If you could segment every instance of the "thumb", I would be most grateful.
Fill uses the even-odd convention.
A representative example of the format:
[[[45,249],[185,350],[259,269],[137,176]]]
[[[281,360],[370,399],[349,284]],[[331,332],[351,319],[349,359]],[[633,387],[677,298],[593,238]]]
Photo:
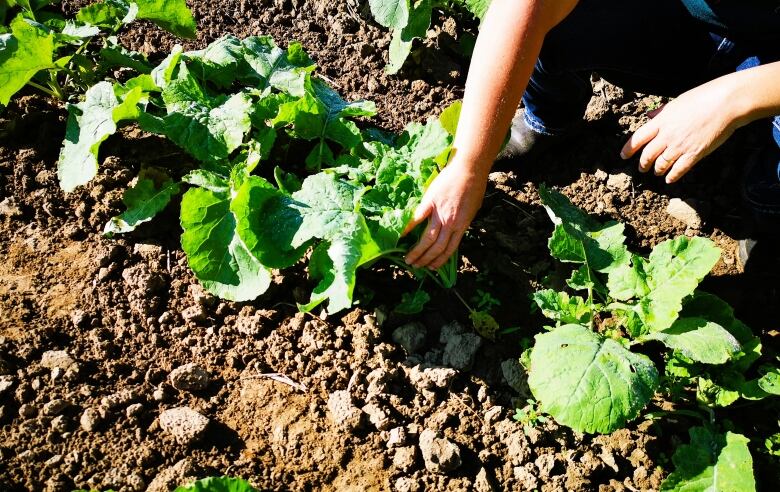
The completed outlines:
[[[430,216],[432,212],[433,208],[433,202],[424,198],[422,202],[418,205],[411,219],[404,230],[401,236],[406,236],[410,232],[418,225]]]

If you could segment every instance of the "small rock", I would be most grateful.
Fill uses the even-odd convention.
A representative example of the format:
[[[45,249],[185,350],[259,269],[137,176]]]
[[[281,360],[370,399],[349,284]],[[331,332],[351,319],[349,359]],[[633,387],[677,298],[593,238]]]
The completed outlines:
[[[494,479],[488,474],[487,470],[483,466],[480,470],[475,479],[474,486],[474,492],[496,492],[500,489],[494,484]]]
[[[501,368],[504,379],[509,386],[522,395],[528,395],[529,391],[526,372],[520,363],[518,359],[512,358],[514,359],[507,359],[501,363]]]
[[[603,450],[599,457],[603,463],[613,470],[614,472],[619,473],[619,468],[614,455],[611,451]]]
[[[484,413],[484,420],[487,424],[491,424],[498,421],[503,411],[503,406],[493,406]]]
[[[188,363],[173,370],[169,377],[172,386],[178,390],[183,391],[201,391],[207,388],[210,383],[210,378],[208,372],[198,364],[194,363]]]
[[[7,392],[12,388],[14,384],[14,379],[10,376],[4,375],[0,377],[0,396],[4,395]]]
[[[61,414],[63,411],[71,406],[70,402],[60,399],[54,399],[43,406],[43,412],[45,415],[54,416]]]
[[[417,353],[424,345],[427,332],[425,325],[418,322],[413,322],[401,326],[394,330],[392,334],[392,340],[402,346],[407,354]]]
[[[370,422],[380,431],[390,429],[395,423],[388,409],[376,402],[372,402],[365,405],[362,410],[368,417]]]
[[[159,261],[163,254],[161,245],[140,243],[136,243],[133,248],[134,253],[137,254],[143,258],[148,261]]]
[[[36,407],[32,404],[22,404],[19,409],[19,415],[23,418],[28,418],[26,419],[32,418],[36,416],[38,412]]]
[[[206,320],[206,311],[202,305],[193,305],[186,308],[181,312],[181,315],[184,320],[188,322],[197,323]]]
[[[209,419],[196,411],[188,407],[179,407],[163,411],[159,417],[160,426],[162,430],[172,435],[177,442],[182,445],[188,446],[200,439],[204,433],[209,423]]]
[[[412,446],[396,448],[393,460],[393,465],[400,471],[404,473],[408,473],[414,469],[416,462],[416,448]]]
[[[82,429],[88,432],[92,432],[99,426],[102,421],[102,417],[100,413],[97,409],[91,408],[87,408],[82,414],[80,418],[80,425]]]
[[[458,468],[461,464],[460,450],[458,446],[448,439],[437,437],[437,433],[427,428],[420,434],[419,445],[425,464],[426,469],[430,472],[444,474]]]
[[[136,403],[128,406],[125,411],[128,418],[136,418],[140,416],[144,409],[144,405],[140,403]]]
[[[466,333],[466,329],[462,325],[456,321],[455,321],[445,325],[441,328],[439,342],[443,344],[447,344],[452,337],[465,333]]]
[[[626,191],[630,189],[632,184],[632,177],[625,173],[619,173],[617,174],[609,174],[607,181],[606,186],[610,189],[618,191]]]
[[[349,391],[343,390],[333,392],[329,395],[328,404],[327,403],[330,419],[339,427],[350,432],[362,427],[364,413],[354,405],[352,397]]]
[[[50,424],[51,428],[55,433],[62,434],[68,431],[68,426],[69,428],[68,422],[66,417],[62,415],[53,418]]]
[[[533,464],[528,464],[523,467],[519,466],[513,468],[514,477],[519,483],[521,490],[525,490],[530,491],[538,489],[538,480],[533,472],[529,468],[533,467]]]
[[[405,427],[395,427],[389,431],[389,435],[387,443],[387,448],[392,448],[404,446],[408,443],[408,436]]]
[[[437,389],[443,389],[448,388],[453,379],[458,373],[452,368],[431,367],[426,364],[420,364],[408,369],[407,374],[412,384],[420,391],[424,390],[433,391]]]
[[[70,357],[66,351],[62,350],[56,351],[47,351],[42,354],[41,362],[41,366],[48,369],[53,369],[57,368],[67,370],[75,366],[75,361]]]
[[[6,197],[0,204],[0,216],[5,216],[11,218],[19,217],[23,214],[16,204],[14,197]]]
[[[196,305],[198,305],[206,307],[211,306],[216,302],[216,298],[207,292],[205,290],[201,285],[197,283],[193,283],[188,286],[188,291]]]
[[[600,182],[604,182],[608,180],[609,176],[604,170],[600,169],[599,169],[595,171],[594,176],[595,179]]]
[[[141,399],[140,393],[134,389],[126,389],[105,397],[101,401],[101,405],[107,409],[112,410],[126,406]]]
[[[167,396],[165,391],[161,388],[156,388],[152,396],[155,401],[163,401],[165,400]]]
[[[466,371],[472,368],[476,354],[483,343],[483,338],[473,333],[464,333],[459,335],[455,335],[449,338],[443,354],[443,364],[450,366],[456,369]]]
[[[400,477],[395,481],[394,485],[396,492],[417,492],[421,489],[418,481],[410,477]]]
[[[71,321],[75,328],[82,328],[86,326],[89,321],[89,316],[83,311],[78,309],[71,312]]]
[[[675,219],[685,224],[692,229],[700,229],[702,225],[702,221],[701,217],[694,207],[696,202],[692,200],[684,200],[677,198],[672,198],[669,202],[666,210],[668,214]]]
[[[51,369],[50,378],[52,382],[56,382],[60,380],[65,376],[66,370],[62,368],[58,367],[53,367],[55,368]]]

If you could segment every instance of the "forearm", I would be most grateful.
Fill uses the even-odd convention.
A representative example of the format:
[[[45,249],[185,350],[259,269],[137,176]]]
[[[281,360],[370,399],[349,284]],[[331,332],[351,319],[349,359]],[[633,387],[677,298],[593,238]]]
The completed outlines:
[[[734,73],[723,77],[731,89],[733,96],[731,103],[733,114],[739,127],[763,118],[780,115],[780,61]]]
[[[508,128],[533,70],[547,32],[565,17],[576,6],[577,0],[494,0],[481,27],[468,76],[462,110],[454,144],[453,165],[464,167],[462,171],[486,178],[503,142]]]

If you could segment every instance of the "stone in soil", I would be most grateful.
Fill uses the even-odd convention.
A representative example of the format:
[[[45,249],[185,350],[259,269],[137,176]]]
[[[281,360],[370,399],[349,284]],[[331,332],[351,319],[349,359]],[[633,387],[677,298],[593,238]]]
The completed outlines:
[[[694,207],[695,202],[691,200],[684,200],[677,198],[672,198],[669,202],[666,210],[669,215],[675,219],[683,223],[693,229],[700,229],[702,225],[702,218]]]
[[[177,442],[184,446],[188,446],[199,440],[204,434],[209,423],[209,419],[198,412],[188,407],[179,407],[163,411],[159,417],[159,421],[161,429],[174,437]]]
[[[414,469],[416,464],[416,456],[417,454],[415,446],[408,446],[406,447],[401,447],[396,449],[393,458],[393,466],[403,473],[408,473]]]
[[[14,379],[10,376],[0,376],[0,397],[12,388],[14,384]]]
[[[41,361],[41,366],[48,369],[54,369],[56,368],[66,370],[73,368],[76,364],[74,360],[70,357],[66,351],[62,350],[58,350],[56,351],[47,351],[42,354]]]
[[[45,415],[54,416],[61,414],[61,413],[72,405],[69,402],[61,399],[54,399],[45,404],[43,408],[43,412]]]
[[[427,364],[419,364],[407,369],[405,368],[407,376],[412,384],[419,390],[435,391],[437,389],[441,389],[448,388],[453,379],[458,374],[455,370],[451,368],[432,367]]]
[[[427,470],[434,473],[445,474],[458,468],[461,464],[460,450],[458,446],[447,438],[440,438],[434,430],[426,429],[420,434],[419,441],[419,445],[425,464]]]
[[[522,395],[528,395],[529,390],[528,386],[526,373],[518,359],[507,359],[501,363],[501,368],[504,379],[510,387]]]
[[[413,322],[400,326],[394,330],[392,336],[393,341],[401,345],[407,354],[413,354],[418,352],[424,345],[427,333],[426,326],[418,322]]]
[[[329,412],[329,416],[336,426],[344,430],[352,432],[362,427],[363,423],[364,413],[354,405],[352,397],[349,391],[345,390],[339,390],[330,394],[327,405]]]
[[[390,411],[383,405],[377,402],[372,402],[367,404],[362,408],[363,412],[367,415],[370,422],[380,431],[389,429],[396,423],[393,418]]]
[[[178,390],[183,391],[201,391],[206,389],[210,382],[210,377],[207,371],[202,367],[195,363],[188,363],[173,370],[169,377],[172,386]]]
[[[80,418],[80,425],[82,429],[88,432],[92,432],[99,426],[102,421],[102,417],[100,413],[97,409],[91,408],[85,409]]]
[[[630,189],[632,184],[632,177],[625,173],[620,173],[616,174],[610,174],[607,179],[607,183],[606,184],[608,188],[617,191],[626,191]]]
[[[462,333],[464,334],[454,335],[449,338],[445,347],[443,355],[443,364],[459,370],[468,371],[473,367],[475,357],[477,352],[484,342],[480,336],[473,333]]]

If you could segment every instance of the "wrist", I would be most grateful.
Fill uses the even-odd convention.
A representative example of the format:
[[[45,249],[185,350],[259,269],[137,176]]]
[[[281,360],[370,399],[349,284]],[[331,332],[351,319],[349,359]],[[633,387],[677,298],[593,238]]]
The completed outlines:
[[[454,146],[447,166],[455,169],[459,174],[486,182],[491,171],[494,160],[478,153],[469,153]]]

